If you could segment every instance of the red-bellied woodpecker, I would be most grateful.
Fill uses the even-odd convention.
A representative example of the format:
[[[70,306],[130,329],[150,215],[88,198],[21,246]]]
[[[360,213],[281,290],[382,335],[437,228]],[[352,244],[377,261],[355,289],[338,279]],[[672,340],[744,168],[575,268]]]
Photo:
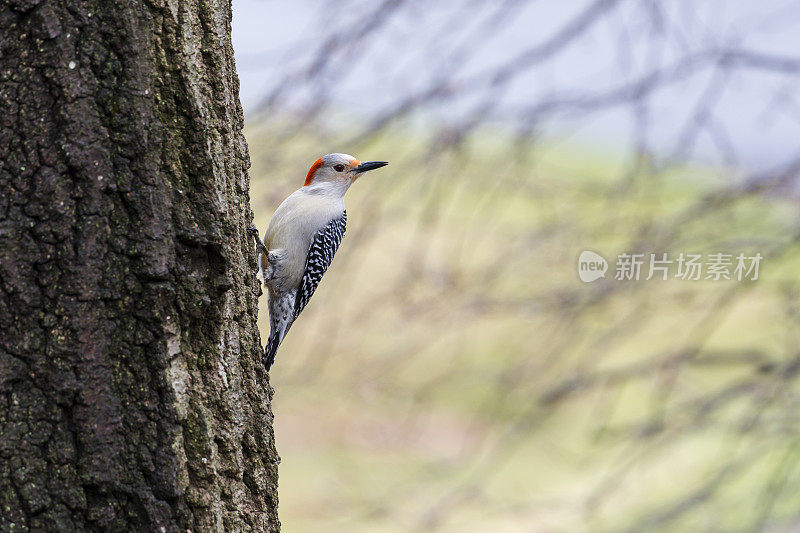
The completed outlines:
[[[258,264],[269,293],[270,335],[264,352],[264,364],[268,370],[274,362],[276,351],[293,323],[307,304],[330,264],[345,233],[346,219],[344,196],[349,187],[365,172],[388,165],[385,161],[361,162],[347,154],[333,153],[316,160],[308,172],[303,186],[284,200],[272,216],[262,244],[257,230],[252,228],[258,247]]]

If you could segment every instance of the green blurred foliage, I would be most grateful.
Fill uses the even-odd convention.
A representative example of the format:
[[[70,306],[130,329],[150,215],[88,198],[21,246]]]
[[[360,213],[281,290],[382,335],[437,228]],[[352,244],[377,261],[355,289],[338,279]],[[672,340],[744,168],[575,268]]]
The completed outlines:
[[[280,466],[281,518],[286,531],[322,532],[481,531],[684,531],[793,530],[800,522],[800,449],[798,289],[797,203],[765,188],[748,187],[745,177],[724,169],[693,167],[656,171],[646,162],[621,161],[586,150],[516,145],[489,131],[475,137],[483,143],[429,148],[419,139],[394,133],[351,145],[325,132],[284,134],[277,126],[251,124],[248,134],[251,156],[251,200],[261,231],[279,202],[302,183],[307,166],[325,152],[346,151],[362,159],[387,159],[391,164],[357,182],[348,194],[348,231],[337,257],[309,305],[284,342],[271,375]],[[758,281],[614,281],[614,259],[620,253],[760,253],[764,256]],[[586,285],[577,278],[576,259],[584,248],[598,252],[612,263],[605,279]],[[262,340],[269,333],[265,294],[261,303]]]

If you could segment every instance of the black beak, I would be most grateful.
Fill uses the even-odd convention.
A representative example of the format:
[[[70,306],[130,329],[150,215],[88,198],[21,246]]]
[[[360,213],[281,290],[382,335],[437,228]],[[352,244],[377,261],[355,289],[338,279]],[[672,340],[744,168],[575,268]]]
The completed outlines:
[[[376,169],[388,165],[388,162],[384,161],[369,161],[367,162],[363,162],[356,167],[355,166],[354,172],[361,173]]]

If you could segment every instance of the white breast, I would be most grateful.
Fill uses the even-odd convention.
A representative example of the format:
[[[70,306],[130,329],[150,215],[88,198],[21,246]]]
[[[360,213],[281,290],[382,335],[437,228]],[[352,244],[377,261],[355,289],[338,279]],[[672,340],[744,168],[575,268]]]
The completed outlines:
[[[275,278],[269,283],[272,288],[280,292],[297,287],[302,276],[308,251],[316,233],[327,225],[331,220],[340,216],[345,209],[343,195],[318,187],[302,187],[284,200],[273,215],[266,232],[264,243],[268,250],[275,253],[279,258],[279,264],[275,265]]]

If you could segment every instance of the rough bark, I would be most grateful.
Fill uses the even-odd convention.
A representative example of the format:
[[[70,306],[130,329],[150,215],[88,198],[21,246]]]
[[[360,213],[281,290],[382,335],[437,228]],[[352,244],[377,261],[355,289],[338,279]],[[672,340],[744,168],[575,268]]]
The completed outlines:
[[[248,159],[230,36],[231,0],[3,0],[0,4],[0,358],[0,531],[277,531],[277,469],[267,377],[260,362],[254,251],[245,230],[251,219],[248,194]]]

